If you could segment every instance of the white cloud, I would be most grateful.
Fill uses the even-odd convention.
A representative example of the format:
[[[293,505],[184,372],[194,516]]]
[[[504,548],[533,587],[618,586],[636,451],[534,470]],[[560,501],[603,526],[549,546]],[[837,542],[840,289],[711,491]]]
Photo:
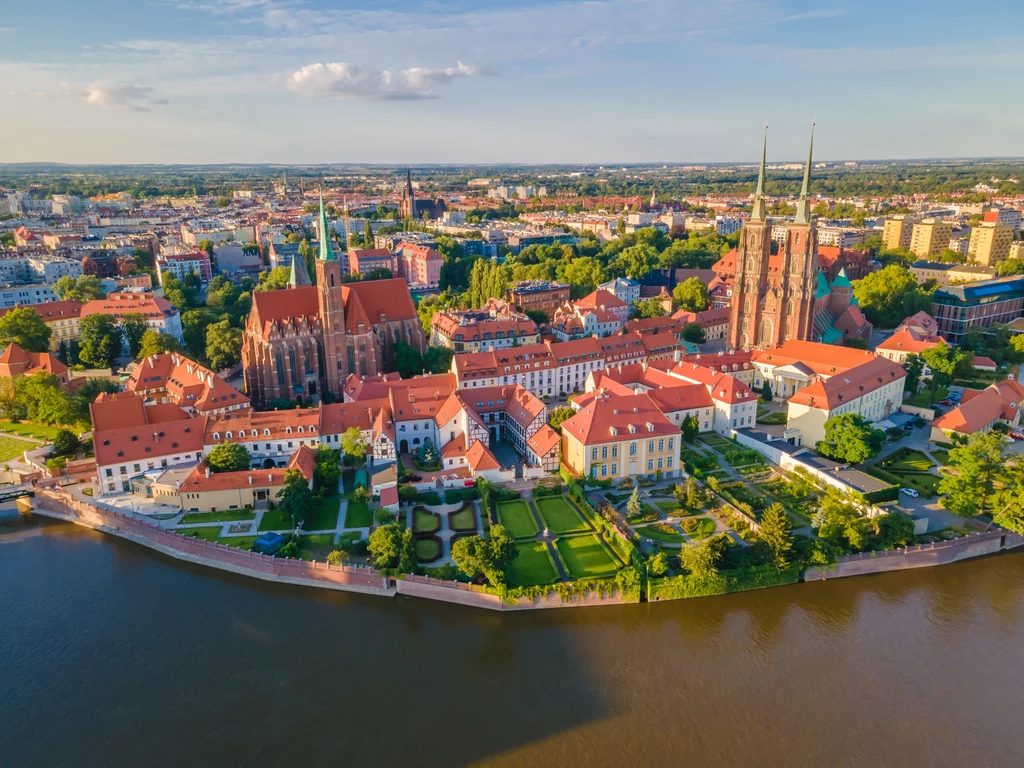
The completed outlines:
[[[87,85],[71,83],[62,83],[57,90],[57,95],[65,97],[79,99],[88,104],[108,109],[126,110],[138,112],[149,112],[151,106],[164,106],[168,104],[168,100],[161,98],[154,98],[154,87],[97,81]]]
[[[364,69],[357,65],[345,62],[310,64],[292,73],[287,83],[289,89],[306,96],[351,98],[362,100],[409,100],[437,98],[434,88],[458,78],[479,76],[494,73],[458,62],[457,67],[439,68],[413,67],[397,71]]]

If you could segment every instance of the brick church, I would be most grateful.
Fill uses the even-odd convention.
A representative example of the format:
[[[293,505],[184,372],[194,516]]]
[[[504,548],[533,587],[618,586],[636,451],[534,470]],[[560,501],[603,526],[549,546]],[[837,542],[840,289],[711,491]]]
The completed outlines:
[[[316,285],[312,285],[302,259],[293,259],[289,284],[287,289],[254,293],[252,308],[243,336],[242,363],[246,392],[255,405],[264,405],[273,399],[319,399],[326,391],[341,401],[344,380],[351,374],[371,377],[386,372],[393,361],[395,343],[403,341],[422,353],[426,350],[426,339],[405,281],[397,279],[341,283],[342,266],[327,237],[322,237],[315,265]],[[329,232],[321,196],[319,232]]]
[[[764,190],[766,147],[765,141],[752,214],[741,230],[738,247],[733,257],[732,292],[728,344],[734,349],[769,348],[778,346],[788,340],[807,340],[838,344],[849,338],[869,339],[872,326],[865,319],[852,295],[852,287],[843,268],[830,285],[819,267],[817,228],[812,218],[809,192],[813,147],[813,133],[794,221],[786,226],[785,239],[779,246],[777,255],[772,255],[772,226],[767,217]]]

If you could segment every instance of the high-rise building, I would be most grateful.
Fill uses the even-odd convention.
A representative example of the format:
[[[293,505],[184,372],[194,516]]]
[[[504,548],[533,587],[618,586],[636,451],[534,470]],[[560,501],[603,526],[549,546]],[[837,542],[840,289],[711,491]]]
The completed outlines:
[[[929,218],[914,224],[911,237],[910,250],[919,257],[926,257],[940,253],[948,247],[952,231],[952,224],[935,218]]]
[[[913,226],[921,219],[905,214],[899,214],[885,221],[882,236],[883,246],[886,250],[905,249],[910,249]]]
[[[968,250],[968,255],[971,260],[986,266],[993,266],[998,262],[1009,257],[1010,246],[1013,239],[1013,231],[1012,227],[999,224],[993,221],[985,221],[972,229]]]

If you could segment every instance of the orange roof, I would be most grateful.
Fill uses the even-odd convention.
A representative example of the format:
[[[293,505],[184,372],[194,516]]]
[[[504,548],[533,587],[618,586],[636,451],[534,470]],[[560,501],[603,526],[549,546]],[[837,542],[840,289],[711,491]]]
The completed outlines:
[[[58,360],[56,356],[48,352],[27,352],[16,343],[10,342],[0,355],[0,375],[10,377],[18,375],[30,375],[41,372],[59,376],[67,375],[68,367]]]
[[[1024,404],[1024,387],[1019,382],[1007,379],[992,385],[984,390],[965,390],[964,395],[964,402],[958,407],[937,418],[931,425],[942,430],[968,434],[984,430],[1000,419],[1013,420],[1014,412],[1019,411]]]
[[[320,408],[308,408],[288,410],[257,412],[249,410],[210,416],[206,423],[205,438],[207,446],[224,442],[250,442],[254,440],[273,440],[313,438],[319,439]]]
[[[574,303],[576,307],[583,309],[604,309],[608,310],[617,309],[622,309],[628,307],[626,303],[610,292],[602,289],[598,289],[579,300]]]
[[[13,307],[0,309],[0,318],[15,308],[27,308],[34,311],[47,323],[57,320],[66,319],[80,316],[83,304],[69,300],[64,300],[35,305],[17,305]]]
[[[456,458],[466,455],[466,437],[464,433],[460,432],[455,439],[450,441],[443,446],[441,450],[441,454],[442,458]]]
[[[178,310],[172,306],[168,300],[162,297],[155,297],[149,293],[141,293],[126,292],[122,293],[111,293],[106,298],[89,301],[80,309],[80,317],[85,317],[97,314],[103,314],[118,318],[128,314],[139,313],[149,317],[166,317],[175,314]]]
[[[316,286],[304,286],[272,291],[259,291],[253,293],[253,312],[260,322],[263,332],[267,333],[267,324],[298,317],[316,317],[319,312],[318,294]]]
[[[557,448],[560,443],[560,435],[551,427],[546,423],[532,436],[527,440],[527,444],[536,455],[540,457],[544,457]]]
[[[622,440],[634,435],[638,438],[679,434],[679,429],[667,419],[649,396],[645,394],[615,395],[607,394],[595,398],[578,413],[562,423],[563,434],[568,433],[585,445]]]
[[[217,491],[249,488],[277,488],[283,486],[286,472],[296,468],[308,482],[312,477],[316,461],[314,449],[302,445],[292,456],[286,468],[260,469],[229,472],[209,473],[206,459],[199,463],[178,489],[180,493],[189,493]]]
[[[165,394],[173,403],[186,407],[192,407],[201,412],[206,412],[225,408],[249,405],[249,399],[211,371],[195,362],[177,353],[164,353],[141,359],[125,386],[129,391],[143,395],[148,393]]]
[[[145,459],[152,460],[172,455],[201,453],[203,446],[203,435],[207,417],[202,416],[195,419],[183,419],[152,424],[148,423],[94,431],[94,449],[98,466],[126,463]]]
[[[500,466],[493,454],[480,440],[476,440],[466,453],[467,462],[470,468],[474,472],[489,470],[500,469]]]
[[[881,350],[919,354],[925,350],[937,346],[938,341],[922,340],[907,327],[900,327],[892,336],[876,346],[876,350]]]
[[[319,433],[323,435],[340,434],[353,427],[366,431],[373,429],[374,423],[388,408],[386,399],[376,399],[357,402],[324,404],[320,406]]]
[[[819,376],[833,376],[876,358],[874,352],[808,341],[790,340],[777,347],[765,350],[754,351],[751,358],[753,362],[774,366],[783,366],[801,362]]]
[[[439,392],[442,397],[447,397],[457,386],[455,375],[450,373],[427,375],[404,379],[396,372],[379,376],[361,378],[352,373],[346,380],[344,387],[346,400],[357,401],[368,399],[388,398],[390,390],[407,388],[428,389],[432,387]]]
[[[902,365],[881,357],[875,357],[858,366],[848,369],[826,380],[819,380],[796,392],[788,402],[823,410],[830,411],[891,383],[907,377]]]

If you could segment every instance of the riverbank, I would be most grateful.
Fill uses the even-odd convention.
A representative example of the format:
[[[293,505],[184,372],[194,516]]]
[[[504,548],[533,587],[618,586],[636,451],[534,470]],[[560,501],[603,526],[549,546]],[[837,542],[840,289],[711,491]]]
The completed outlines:
[[[273,557],[172,532],[148,520],[78,501],[61,489],[36,489],[34,511],[43,516],[75,523],[107,534],[117,536],[181,560],[263,580],[294,585],[391,597],[400,594],[490,610],[507,611],[613,605],[641,602],[641,598],[622,597],[614,590],[595,590],[562,594],[555,589],[510,603],[483,587],[421,576],[391,577],[372,568]],[[740,581],[723,577],[721,587],[695,591],[687,586],[683,577],[662,580],[643,597],[652,602],[733,593],[789,584],[941,565],[998,553],[1024,546],[1024,536],[998,529],[943,542],[878,553],[869,553],[840,557],[833,566],[812,568],[801,574],[795,571]]]

